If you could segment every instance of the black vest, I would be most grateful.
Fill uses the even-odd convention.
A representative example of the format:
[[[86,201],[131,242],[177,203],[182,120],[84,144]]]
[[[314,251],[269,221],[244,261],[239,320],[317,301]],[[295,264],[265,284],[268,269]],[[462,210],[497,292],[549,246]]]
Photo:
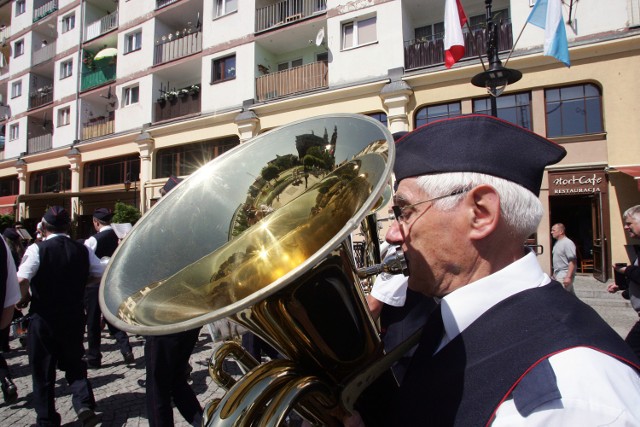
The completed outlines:
[[[418,347],[391,412],[387,425],[402,426],[483,426],[492,420],[496,409],[529,368],[546,359],[556,352],[577,346],[591,347],[616,357],[640,370],[640,363],[628,346],[604,321],[596,312],[573,295],[565,291],[559,283],[554,282],[546,286],[526,290],[510,297],[493,307],[433,356]]]
[[[40,264],[37,272],[30,282],[30,286],[32,295],[30,312],[36,313],[47,320],[54,322],[59,320],[81,321],[83,316],[83,307],[84,290],[89,274],[89,255],[88,250],[84,245],[62,235],[38,243]]]
[[[111,229],[107,229],[99,232],[93,236],[97,242],[95,253],[98,258],[101,258],[105,256],[111,257],[115,251],[118,245],[118,238],[115,232]]]

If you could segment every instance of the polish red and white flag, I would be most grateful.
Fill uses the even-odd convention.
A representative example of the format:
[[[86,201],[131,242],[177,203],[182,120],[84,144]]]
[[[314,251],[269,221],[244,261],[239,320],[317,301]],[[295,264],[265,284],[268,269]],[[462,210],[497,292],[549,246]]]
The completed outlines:
[[[463,8],[459,0],[446,0],[444,21],[445,33],[444,37],[445,63],[446,68],[449,68],[464,56],[465,50],[463,33],[462,28],[467,22],[467,18]]]

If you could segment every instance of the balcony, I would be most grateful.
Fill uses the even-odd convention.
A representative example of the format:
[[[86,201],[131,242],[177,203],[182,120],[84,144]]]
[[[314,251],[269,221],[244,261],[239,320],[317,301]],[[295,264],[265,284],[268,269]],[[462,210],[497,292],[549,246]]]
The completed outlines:
[[[259,32],[296,22],[314,15],[321,13],[326,12],[326,0],[283,0],[273,4],[256,10],[256,32]]]
[[[100,36],[118,27],[118,9],[112,13],[105,16],[98,20],[91,23],[86,26],[84,38],[84,42],[91,40]]]
[[[29,109],[37,108],[47,104],[53,102],[53,85],[48,85],[36,89],[29,94]]]
[[[116,76],[116,64],[112,64],[98,69],[82,73],[81,91],[84,91],[90,88],[100,86],[108,82],[115,80]]]
[[[43,151],[50,150],[52,147],[52,134],[48,133],[50,134],[45,134],[37,136],[30,138],[28,138],[27,143],[27,153],[31,154]]]
[[[324,61],[320,61],[261,76],[256,79],[256,95],[258,101],[264,101],[304,92],[316,89],[328,87],[328,64]]]
[[[5,44],[11,35],[10,26],[5,26],[4,28],[0,28],[0,44]]]
[[[176,118],[192,114],[199,113],[201,110],[200,96],[198,91],[194,93],[185,93],[179,96],[171,97],[167,99],[163,98],[158,99],[155,104],[154,121],[157,122]]]
[[[44,44],[40,49],[32,51],[32,65],[34,66],[44,62],[51,59],[55,56],[56,50],[56,43],[54,42],[50,44]]]
[[[180,0],[157,0],[156,3],[156,9],[159,9],[167,6],[174,3],[178,2]]]
[[[202,32],[195,32],[182,35],[178,34],[174,39],[172,33],[167,40],[163,35],[163,39],[156,42],[154,61],[154,65],[156,65],[168,62],[200,52],[202,49]]]
[[[86,123],[82,124],[82,140],[94,138],[114,133],[114,119],[105,117],[98,117],[96,118],[92,118]]]
[[[444,63],[444,43],[442,37],[436,37],[435,39],[421,40],[413,40],[406,42],[404,47],[405,69],[408,70],[415,69]],[[476,28],[464,33],[465,47],[465,56],[462,58],[477,58],[479,53],[486,54],[486,36],[483,28]],[[499,36],[498,50],[501,52],[510,50],[513,45],[512,27],[511,22],[504,22],[498,26]]]
[[[54,0],[47,2],[43,5],[35,8],[34,10],[33,21],[34,23],[42,19],[57,10],[58,10],[58,0]]]

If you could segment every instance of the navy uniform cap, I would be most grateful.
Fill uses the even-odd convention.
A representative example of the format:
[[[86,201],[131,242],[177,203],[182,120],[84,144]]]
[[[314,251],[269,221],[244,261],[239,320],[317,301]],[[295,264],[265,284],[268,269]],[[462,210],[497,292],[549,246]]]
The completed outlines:
[[[105,208],[98,208],[94,210],[93,216],[97,219],[102,221],[109,222],[113,216],[113,214],[109,209]]]
[[[168,179],[164,186],[162,187],[160,191],[162,195],[164,195],[170,191],[182,181],[182,179],[178,178],[173,175],[171,175]]]
[[[70,224],[70,217],[68,212],[64,208],[60,206],[51,206],[45,213],[43,217],[44,221],[51,225],[55,227],[62,227]]]
[[[411,132],[399,140],[396,146],[396,155],[394,171],[398,183],[404,178],[424,175],[455,172],[474,172],[486,174],[505,179],[525,187],[537,196],[539,191],[545,166],[559,162],[566,154],[566,150],[557,144],[530,131],[495,117],[483,115],[468,115],[429,123]]]

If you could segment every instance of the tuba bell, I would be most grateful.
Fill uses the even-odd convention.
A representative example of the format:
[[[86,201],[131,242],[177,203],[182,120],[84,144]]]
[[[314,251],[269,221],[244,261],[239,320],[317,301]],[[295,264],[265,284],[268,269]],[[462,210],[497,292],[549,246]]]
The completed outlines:
[[[357,396],[344,392],[353,381],[361,382],[363,368],[380,360],[384,353],[377,329],[369,314],[360,280],[367,275],[382,271],[402,272],[407,267],[400,262],[393,267],[371,270],[370,265],[379,261],[377,224],[369,218],[390,196],[390,179],[395,154],[392,134],[378,122],[363,115],[333,114],[299,121],[257,136],[201,167],[157,203],[132,229],[111,259],[100,285],[100,305],[107,321],[127,332],[143,335],[164,335],[192,329],[226,317],[238,322],[273,346],[285,357],[261,365],[244,357],[249,372],[237,381],[225,377],[225,397],[208,405],[205,412],[206,425],[278,425],[292,408],[314,425],[335,425],[340,415],[353,409]],[[220,360],[229,355],[244,358],[242,347],[229,345],[221,348],[211,361],[210,372],[221,383],[225,374],[219,372]],[[363,230],[367,269],[358,268],[353,254],[351,234],[358,229]],[[395,383],[387,369],[382,383]]]

